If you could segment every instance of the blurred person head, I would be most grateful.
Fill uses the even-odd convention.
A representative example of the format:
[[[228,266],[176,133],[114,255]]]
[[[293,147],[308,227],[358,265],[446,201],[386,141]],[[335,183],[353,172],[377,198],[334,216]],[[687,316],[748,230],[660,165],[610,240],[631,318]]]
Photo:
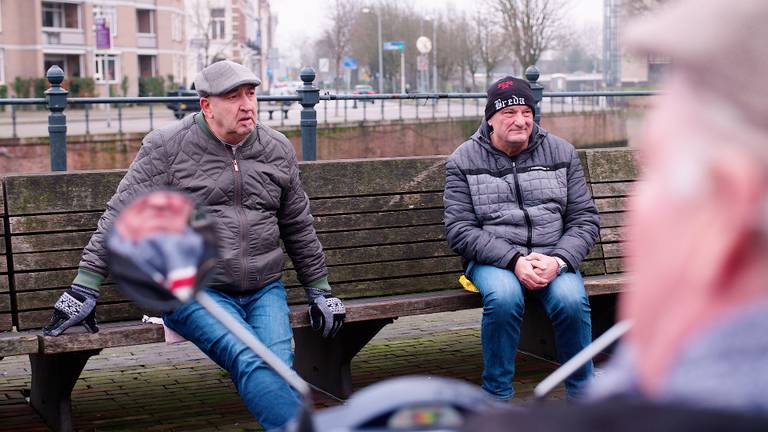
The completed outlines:
[[[244,66],[228,60],[223,60],[212,64],[200,71],[195,79],[195,86],[200,96],[200,105],[206,121],[213,133],[224,142],[231,144],[237,144],[244,140],[256,127],[257,102],[255,89],[261,82],[251,71]]]
[[[651,397],[658,393],[680,353],[690,341],[706,330],[735,317],[748,306],[768,302],[768,80],[768,2],[761,0],[690,0],[678,2],[632,28],[627,39],[639,53],[672,57],[672,67],[648,117],[640,140],[641,180],[632,199],[628,226],[627,261],[631,282],[621,304],[620,314],[636,323],[627,339],[633,349],[640,387]]]

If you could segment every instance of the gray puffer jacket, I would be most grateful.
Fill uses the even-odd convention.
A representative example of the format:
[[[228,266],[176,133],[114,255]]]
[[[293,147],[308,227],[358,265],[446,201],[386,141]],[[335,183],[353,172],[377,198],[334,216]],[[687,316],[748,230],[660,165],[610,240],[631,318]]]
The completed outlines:
[[[535,125],[527,149],[512,158],[491,145],[488,125],[484,120],[478,131],[449,157],[446,163],[446,182],[444,198],[446,237],[451,248],[468,260],[504,268],[514,268],[517,259],[533,251],[562,258],[572,271],[577,269],[597,240],[599,225],[599,216],[585,181],[580,161],[574,147],[569,143]]]
[[[293,146],[285,136],[261,124],[238,146],[225,145],[212,134],[202,115],[198,113],[166,127],[155,130],[146,136],[138,153],[98,223],[98,227],[84,251],[79,267],[104,276],[108,273],[105,261],[105,235],[110,229],[117,212],[138,195],[161,186],[169,186],[189,192],[216,221],[220,258],[215,277],[211,285],[225,291],[240,292],[254,291],[281,278],[283,264],[283,253],[280,246],[281,239],[297,270],[300,282],[305,285],[327,275],[324,254],[315,232],[308,199],[302,187]]]

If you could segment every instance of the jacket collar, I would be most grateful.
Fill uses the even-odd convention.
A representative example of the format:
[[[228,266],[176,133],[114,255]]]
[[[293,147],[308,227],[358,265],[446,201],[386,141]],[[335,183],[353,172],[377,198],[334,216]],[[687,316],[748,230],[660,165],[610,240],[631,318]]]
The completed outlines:
[[[222,141],[216,136],[210,128],[201,110],[200,112],[194,114],[194,120],[206,136],[212,140],[225,146],[242,148],[244,149],[250,147],[258,138],[259,122],[254,129],[246,138],[242,143],[236,146]]]

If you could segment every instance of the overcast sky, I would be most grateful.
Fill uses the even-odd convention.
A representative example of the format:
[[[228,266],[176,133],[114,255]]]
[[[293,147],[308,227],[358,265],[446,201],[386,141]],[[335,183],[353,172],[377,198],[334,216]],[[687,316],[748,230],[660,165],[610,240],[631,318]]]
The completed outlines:
[[[277,0],[271,2],[272,11],[278,18],[278,23],[276,31],[276,41],[282,57],[298,61],[298,52],[297,47],[315,39],[319,36],[323,29],[330,25],[330,20],[327,15],[332,0]],[[566,13],[575,23],[578,29],[580,25],[593,24],[602,25],[603,0],[571,0],[571,5]],[[456,8],[468,10],[477,4],[477,0],[407,0],[412,2],[416,8],[426,12],[446,9],[451,2]],[[382,23],[384,27],[387,23]]]

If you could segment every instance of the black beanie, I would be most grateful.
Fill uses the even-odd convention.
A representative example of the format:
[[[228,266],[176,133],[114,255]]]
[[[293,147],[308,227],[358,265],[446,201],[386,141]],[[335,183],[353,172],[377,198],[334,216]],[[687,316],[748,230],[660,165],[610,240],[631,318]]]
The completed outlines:
[[[497,112],[508,106],[519,105],[527,105],[535,114],[535,102],[528,82],[511,76],[507,76],[491,84],[487,91],[487,102],[485,110],[485,121],[487,121]]]

